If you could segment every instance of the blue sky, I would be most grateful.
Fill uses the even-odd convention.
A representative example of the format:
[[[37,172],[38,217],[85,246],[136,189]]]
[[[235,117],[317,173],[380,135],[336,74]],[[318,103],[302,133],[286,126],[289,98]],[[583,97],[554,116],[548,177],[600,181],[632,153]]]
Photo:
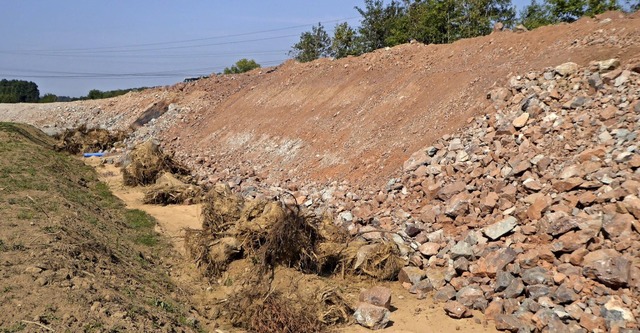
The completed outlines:
[[[288,58],[287,52],[298,39],[301,32],[310,30],[311,25],[322,22],[329,31],[339,22],[347,21],[353,26],[358,26],[359,16],[354,6],[363,6],[363,0],[284,0],[278,1],[248,0],[242,1],[204,0],[182,1],[169,0],[103,1],[71,0],[59,1],[17,0],[4,2],[0,17],[0,30],[3,34],[0,50],[0,78],[30,80],[38,84],[41,94],[50,93],[69,96],[82,96],[92,89],[107,90],[142,86],[168,85],[181,81],[186,77],[220,72],[241,58],[250,58],[265,66],[275,65]],[[520,7],[529,0],[515,0],[514,4]]]

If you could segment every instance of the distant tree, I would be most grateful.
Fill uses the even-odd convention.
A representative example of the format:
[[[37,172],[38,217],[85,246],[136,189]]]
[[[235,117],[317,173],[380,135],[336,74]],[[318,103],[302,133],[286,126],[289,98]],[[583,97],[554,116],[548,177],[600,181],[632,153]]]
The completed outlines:
[[[34,82],[19,80],[8,80],[4,79],[0,81],[0,103],[35,103],[39,101],[39,93],[38,86]]]
[[[234,65],[229,68],[225,68],[224,70],[224,74],[235,74],[244,73],[252,70],[258,68],[262,67],[252,59],[251,60],[244,58],[239,60]]]
[[[540,3],[539,4],[537,0],[533,0],[529,5],[524,7],[520,14],[519,20],[521,24],[522,24],[529,29],[533,29],[558,22],[556,18],[552,16],[549,6],[546,2]]]
[[[349,24],[345,22],[339,24],[335,27],[334,34],[331,44],[331,55],[337,58],[342,58],[351,55],[359,55],[361,52],[358,44],[357,35],[356,31],[348,25]]]
[[[311,32],[305,32],[301,34],[299,42],[294,45],[289,53],[291,55],[300,62],[307,62],[331,55],[331,39],[321,23],[316,26],[313,26]]]
[[[47,93],[38,101],[41,103],[50,103],[55,102],[59,99],[58,98],[55,94]]]
[[[87,96],[87,99],[92,99],[92,100],[96,99],[100,99],[104,98],[103,92],[97,89],[93,89],[91,90],[90,90]]]

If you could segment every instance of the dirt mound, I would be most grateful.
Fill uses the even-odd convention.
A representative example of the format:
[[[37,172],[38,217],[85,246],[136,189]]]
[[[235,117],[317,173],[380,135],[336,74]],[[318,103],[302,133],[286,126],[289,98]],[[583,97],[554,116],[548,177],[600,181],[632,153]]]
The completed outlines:
[[[126,210],[121,202],[110,194],[106,186],[98,181],[94,171],[68,155],[54,152],[51,139],[31,126],[0,123],[0,252],[1,278],[0,331],[14,332],[65,331],[197,331],[196,321],[186,319],[192,317],[184,299],[164,271],[165,259],[173,255],[169,247],[153,230],[155,221],[142,211]]]

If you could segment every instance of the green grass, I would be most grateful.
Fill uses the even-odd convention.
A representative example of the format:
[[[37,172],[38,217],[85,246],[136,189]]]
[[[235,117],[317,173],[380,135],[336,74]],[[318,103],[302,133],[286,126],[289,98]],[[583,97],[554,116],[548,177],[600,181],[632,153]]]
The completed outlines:
[[[137,209],[127,210],[125,214],[126,225],[130,228],[138,230],[145,229],[151,229],[156,225],[154,218],[149,215],[145,212],[141,210]]]
[[[135,242],[138,244],[144,245],[149,247],[153,247],[159,243],[159,240],[156,234],[150,233],[146,234],[140,235],[135,238]]]
[[[0,327],[0,333],[12,333],[19,332],[23,331],[26,327],[26,324],[19,322],[21,323],[17,323],[12,326],[8,327]]]

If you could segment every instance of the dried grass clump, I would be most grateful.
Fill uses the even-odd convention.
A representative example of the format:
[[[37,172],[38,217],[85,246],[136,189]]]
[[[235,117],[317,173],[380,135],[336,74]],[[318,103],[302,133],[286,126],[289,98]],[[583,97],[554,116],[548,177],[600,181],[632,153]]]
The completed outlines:
[[[125,132],[119,131],[109,131],[105,129],[96,129],[98,128],[88,129],[85,124],[75,129],[70,129],[66,130],[62,133],[55,136],[58,142],[55,146],[56,151],[65,151],[74,154],[89,152],[105,151],[111,148],[117,143],[125,139],[127,135]]]
[[[123,164],[122,171],[124,184],[129,186],[146,185],[153,184],[161,176],[163,172],[169,172],[178,175],[189,175],[188,169],[174,161],[172,157],[163,153],[159,146],[150,140],[135,147],[127,156]]]
[[[358,251],[354,268],[370,276],[379,280],[395,280],[397,277],[399,272],[405,265],[405,260],[401,257],[398,245],[393,242],[388,241],[388,242],[379,243],[362,246]]]
[[[173,204],[191,204],[198,203],[202,194],[202,189],[199,187],[191,185],[176,186],[156,185],[145,190],[143,199],[143,203],[148,204],[168,205]]]
[[[318,294],[318,304],[320,304],[319,314],[318,316],[320,321],[327,326],[332,326],[350,323],[354,312],[354,309],[347,303],[342,295],[334,288],[328,288]]]
[[[296,282],[285,283],[275,289],[271,280],[262,275],[246,276],[243,284],[240,289],[230,295],[224,309],[234,326],[243,328],[251,332],[324,332],[330,326],[349,323],[353,313],[353,309],[335,288],[326,288],[322,290],[311,290],[305,293],[301,292],[306,288],[300,288]]]
[[[242,249],[239,241],[232,237],[228,237],[215,239],[199,230],[187,229],[185,232],[185,247],[188,253],[196,264],[196,267],[201,270],[204,276],[211,278],[215,278],[221,276],[226,270],[231,262],[240,258]]]
[[[217,237],[221,237],[223,233],[236,224],[240,217],[244,206],[244,199],[240,196],[232,192],[228,185],[222,184],[218,184],[208,192],[204,200],[202,211],[203,221],[203,230],[209,234]]]

